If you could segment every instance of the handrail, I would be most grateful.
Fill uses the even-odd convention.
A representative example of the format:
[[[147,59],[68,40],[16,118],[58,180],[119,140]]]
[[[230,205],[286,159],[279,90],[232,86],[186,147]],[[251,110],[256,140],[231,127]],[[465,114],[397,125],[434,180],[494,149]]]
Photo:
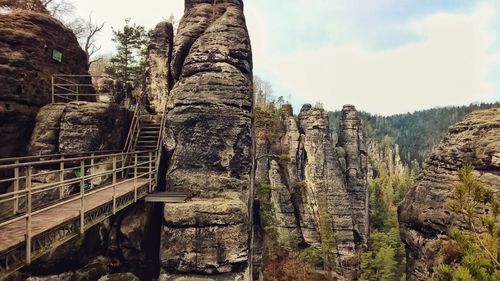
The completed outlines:
[[[133,135],[137,129],[137,128],[139,124],[140,113],[139,106],[136,106],[135,110],[134,111],[133,116],[129,130],[126,141],[124,147],[123,151],[125,152],[129,152],[130,151],[130,147],[129,147],[132,141],[133,137]]]
[[[0,165],[0,170],[15,168],[17,172],[11,180],[17,182],[17,188],[12,192],[2,194],[1,198],[11,197],[0,201],[5,202],[12,202],[13,216],[0,218],[0,227],[21,221],[26,220],[25,236],[25,247],[21,245],[15,247],[24,247],[25,253],[21,260],[25,258],[25,263],[29,265],[33,257],[38,257],[40,249],[32,246],[33,238],[35,234],[31,224],[33,216],[70,202],[80,201],[79,227],[81,235],[94,222],[86,221],[85,214],[91,210],[86,208],[86,202],[85,198],[98,192],[112,189],[112,210],[114,214],[123,207],[123,203],[118,203],[117,187],[122,184],[133,182],[133,200],[128,203],[138,201],[138,188],[147,188],[147,192],[152,192],[156,187],[154,180],[156,172],[157,155],[156,150],[145,150],[147,151],[126,152],[68,158],[61,157],[60,159],[20,163],[18,158],[15,164]],[[59,163],[62,167],[53,173],[60,173],[59,181],[43,184],[39,186],[33,185],[32,180],[38,175],[33,173],[33,169],[36,165]],[[56,191],[78,183],[80,191],[76,194],[66,194],[44,206],[42,202],[33,202],[33,195]],[[101,171],[88,169],[104,163],[95,163],[100,159],[107,159],[106,164],[113,165],[109,170]],[[96,187],[91,184],[93,179],[107,180],[102,177],[107,177],[108,182]],[[73,178],[66,179],[63,174],[79,170],[80,174],[75,174]],[[130,168],[134,170],[133,175],[129,178],[123,175],[123,171]],[[75,168],[63,165],[69,162],[78,162],[79,166]],[[124,157],[131,157],[132,161],[124,167]],[[21,183],[19,169],[25,167],[23,179]],[[147,160],[138,160],[141,155],[147,155]],[[137,179],[144,180],[144,185],[138,185]],[[21,198],[26,204],[20,205]],[[90,182],[90,190],[86,189]],[[31,156],[26,159],[33,159]],[[21,206],[25,209],[20,210]]]
[[[165,103],[164,110],[162,116],[160,128],[159,139],[158,137],[157,148],[158,152],[160,152],[160,145],[163,139],[165,130],[166,123],[167,109],[167,104],[169,103]]]
[[[98,93],[89,94],[81,91],[80,88],[94,88],[93,79],[96,78],[107,78],[110,76],[98,75],[89,75],[67,74],[53,74],[51,78],[52,86],[52,103],[56,103],[56,98],[63,99],[70,101],[79,101],[81,97],[96,97],[96,100],[99,95]],[[77,81],[76,78],[90,78],[89,81],[85,81],[82,83],[81,81]]]
[[[0,165],[0,170],[4,169],[8,169],[19,168],[29,166],[34,166],[50,164],[63,163],[95,159],[101,159],[118,156],[128,156],[134,154],[146,153],[151,152],[156,152],[156,150],[145,150],[147,151],[129,152],[125,152],[109,154],[89,156],[70,158],[59,159],[30,162],[15,164]]]
[[[40,155],[26,156],[20,157],[4,158],[0,158],[0,165],[5,162],[9,162],[20,161],[38,159],[46,158],[59,157],[65,157],[83,155],[90,155],[94,154],[95,155],[104,154],[117,153],[121,151],[119,150],[106,150],[108,151],[104,151],[82,152],[69,153],[57,154]]]

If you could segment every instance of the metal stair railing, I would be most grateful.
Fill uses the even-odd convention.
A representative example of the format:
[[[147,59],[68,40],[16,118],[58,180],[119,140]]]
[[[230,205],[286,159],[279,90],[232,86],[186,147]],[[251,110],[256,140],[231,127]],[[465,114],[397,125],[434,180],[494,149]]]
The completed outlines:
[[[162,144],[165,134],[166,123],[167,117],[167,105],[168,103],[166,101],[164,108],[161,121],[160,124],[160,129],[156,147],[157,151],[157,155],[156,156],[157,162],[155,166],[156,170],[159,171],[161,158],[163,153]],[[156,175],[157,177],[155,178],[158,184],[158,175]]]
[[[135,151],[141,128],[140,123],[141,125],[141,121],[142,109],[140,104],[137,104],[134,110],[134,112],[126,142],[124,146],[123,152],[126,153],[130,153]],[[132,160],[130,156],[126,156],[124,160],[125,165],[129,165],[127,164]],[[129,170],[124,170],[122,176],[124,176],[128,174]]]

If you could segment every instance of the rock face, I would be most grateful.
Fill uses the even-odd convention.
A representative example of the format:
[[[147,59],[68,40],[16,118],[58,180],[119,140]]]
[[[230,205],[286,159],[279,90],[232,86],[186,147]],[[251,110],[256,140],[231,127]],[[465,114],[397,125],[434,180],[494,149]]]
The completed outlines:
[[[331,138],[327,114],[323,109],[305,105],[297,117],[293,117],[293,110],[288,104],[281,109],[280,119],[276,122],[275,118],[261,111],[257,116],[256,140],[257,146],[257,157],[256,178],[259,188],[270,185],[268,196],[276,222],[280,240],[285,240],[289,237],[298,237],[298,243],[304,247],[322,247],[322,241],[332,232],[337,243],[332,250],[337,257],[336,263],[340,274],[347,278],[356,278],[359,262],[357,256],[360,249],[366,243],[367,227],[366,153],[361,122],[354,107],[346,107],[341,122],[340,142],[335,146]],[[254,260],[261,260],[257,251]],[[258,205],[265,204],[261,201]]]
[[[423,173],[417,182],[400,205],[398,211],[402,240],[406,245],[408,261],[407,275],[410,280],[427,280],[431,275],[439,249],[444,241],[448,240],[449,227],[453,226],[463,229],[465,222],[449,211],[447,202],[451,197],[452,185],[458,181],[457,170],[466,163],[471,163],[476,169],[475,173],[479,180],[491,188],[499,200],[500,196],[500,108],[474,112],[466,116],[464,120],[450,127],[448,134],[444,139],[433,151],[424,163]]]
[[[23,11],[0,15],[0,86],[0,121],[0,141],[3,145],[0,149],[0,157],[19,156],[23,154],[34,125],[35,117],[39,108],[50,102],[51,98],[51,74],[88,74],[87,65],[87,58],[84,52],[80,47],[74,34],[58,21],[48,15]],[[61,51],[63,58],[61,63],[52,59],[53,50]]]
[[[53,104],[43,107],[40,111],[36,119],[36,124],[28,149],[28,155],[45,155],[61,153],[74,153],[105,150],[121,150],[127,135],[129,122],[129,113],[126,109],[115,104],[96,103],[88,102],[71,102],[66,104]]]
[[[389,139],[384,139],[380,141],[376,139],[368,139],[367,142],[367,146],[368,154],[370,155],[368,163],[368,179],[375,179],[383,172],[389,175],[398,175],[402,173],[406,166],[402,163],[399,149],[399,145],[395,143]]]
[[[180,23],[174,46],[171,69],[175,84],[169,96],[166,135],[164,142],[167,157],[166,190],[186,193],[191,201],[181,204],[169,204],[165,206],[160,255],[162,268],[170,278],[195,278],[191,275],[202,275],[211,280],[224,280],[222,274],[235,274],[240,277],[248,268],[249,220],[248,204],[251,191],[252,145],[251,129],[252,121],[252,56],[250,42],[243,13],[243,2],[238,0],[213,1],[209,0],[187,0],[185,14]]]
[[[170,71],[170,67],[173,45],[173,27],[171,23],[167,22],[161,22],[155,27],[150,36],[151,41],[148,48],[146,81],[147,87],[147,92],[146,97],[148,105],[156,112],[164,112],[168,94],[173,85],[173,81]]]
[[[348,105],[343,107],[340,127],[339,138],[337,146],[340,155],[345,156],[341,159],[341,164],[345,171],[347,178],[347,189],[353,211],[353,221],[355,232],[355,238],[366,244],[368,239],[369,231],[368,195],[367,188],[367,150],[364,138],[362,123],[359,115],[354,106]]]

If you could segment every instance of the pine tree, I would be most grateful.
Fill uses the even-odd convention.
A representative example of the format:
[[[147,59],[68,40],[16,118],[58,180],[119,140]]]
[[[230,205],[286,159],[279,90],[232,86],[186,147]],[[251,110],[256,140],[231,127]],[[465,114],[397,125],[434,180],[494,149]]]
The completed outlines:
[[[454,185],[452,189],[452,195],[453,199],[448,202],[449,208],[463,219],[467,224],[467,232],[464,232],[457,228],[450,228],[450,234],[451,242],[449,242],[440,250],[440,260],[443,262],[434,268],[433,280],[437,281],[462,280],[485,280],[487,281],[500,280],[500,257],[499,253],[500,245],[500,223],[498,219],[498,213],[500,209],[500,204],[490,189],[478,180],[474,174],[472,165],[468,164],[458,170],[459,182]],[[482,214],[478,211],[484,206],[488,206],[490,210],[489,214]],[[486,231],[481,230],[480,227],[485,229]]]
[[[119,80],[129,83],[131,83],[136,87],[140,87],[144,85],[145,62],[145,58],[148,40],[148,37],[144,27],[133,24],[130,23],[130,19],[125,19],[126,24],[121,31],[113,29],[113,40],[116,44],[117,54],[110,59],[110,64],[104,71],[113,78]]]

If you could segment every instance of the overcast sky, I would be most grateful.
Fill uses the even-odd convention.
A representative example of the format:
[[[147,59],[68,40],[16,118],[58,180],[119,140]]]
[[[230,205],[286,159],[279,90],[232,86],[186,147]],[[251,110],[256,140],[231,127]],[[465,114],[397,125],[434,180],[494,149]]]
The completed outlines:
[[[291,97],[292,102],[297,108],[303,103],[322,102],[327,110],[340,110],[343,104],[354,104],[360,110],[387,115],[449,105],[463,105],[475,102],[489,102],[500,101],[500,1],[496,0],[261,0],[245,0],[245,12],[252,41],[254,56],[254,73],[271,82],[277,96]],[[91,11],[95,20],[106,23],[106,30],[99,38],[103,46],[103,53],[111,53],[114,49],[111,39],[111,26],[118,28],[123,26],[125,17],[150,29],[158,22],[173,15],[180,20],[184,9],[184,0],[73,0],[77,8],[77,15],[86,18]]]

